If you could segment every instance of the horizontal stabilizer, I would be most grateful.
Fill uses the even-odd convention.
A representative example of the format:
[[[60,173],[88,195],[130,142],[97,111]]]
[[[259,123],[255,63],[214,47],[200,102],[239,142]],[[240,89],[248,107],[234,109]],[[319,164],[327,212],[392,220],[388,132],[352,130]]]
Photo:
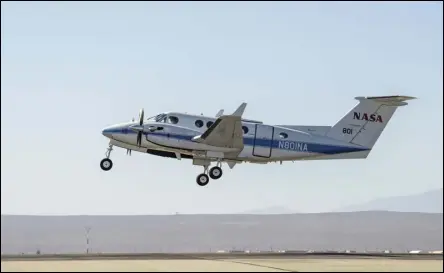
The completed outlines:
[[[407,96],[374,96],[370,97],[356,97],[354,98],[360,101],[365,100],[370,100],[375,102],[378,103],[389,106],[403,106],[408,104],[404,101],[415,99],[417,99],[415,97]]]

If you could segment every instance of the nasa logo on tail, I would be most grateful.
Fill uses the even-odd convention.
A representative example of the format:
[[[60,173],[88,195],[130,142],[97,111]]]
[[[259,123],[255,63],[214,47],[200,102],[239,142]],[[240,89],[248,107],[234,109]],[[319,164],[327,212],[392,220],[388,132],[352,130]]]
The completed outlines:
[[[353,119],[362,120],[370,121],[371,122],[376,122],[383,123],[383,121],[381,115],[371,114],[354,112],[353,115]]]

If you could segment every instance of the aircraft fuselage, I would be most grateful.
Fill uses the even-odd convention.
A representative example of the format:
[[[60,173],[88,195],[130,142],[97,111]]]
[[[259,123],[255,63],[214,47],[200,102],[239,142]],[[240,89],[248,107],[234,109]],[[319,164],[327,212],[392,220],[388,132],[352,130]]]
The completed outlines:
[[[110,139],[110,144],[106,157],[100,163],[102,170],[109,171],[112,167],[113,162],[109,159],[113,145],[126,149],[128,154],[135,151],[163,157],[192,159],[194,165],[204,166],[204,172],[198,175],[196,181],[201,186],[207,185],[210,177],[218,180],[222,175],[221,163],[226,162],[231,169],[238,163],[246,162],[264,164],[269,162],[284,161],[339,159],[365,159],[368,155],[397,108],[408,104],[404,101],[415,98],[407,96],[381,96],[379,97],[355,97],[360,102],[333,126],[268,125],[258,121],[241,119],[246,106],[244,102],[230,115],[223,115],[223,110],[219,111],[215,118],[201,115],[193,115],[175,112],[163,113],[145,120],[143,108],[139,114],[139,120],[114,125],[106,128],[102,131],[103,135]],[[208,169],[212,162],[217,162],[215,167]]]
[[[284,127],[248,122],[241,122],[244,129],[243,139],[244,147],[235,158],[224,156],[237,151],[235,148],[211,146],[193,141],[193,138],[199,136],[207,130],[207,125],[200,128],[189,128],[190,124],[172,124],[165,122],[148,122],[143,123],[143,135],[140,147],[136,143],[137,132],[131,130],[132,122],[115,125],[103,130],[103,134],[111,139],[112,144],[119,147],[136,151],[164,156],[166,153],[153,153],[152,151],[170,152],[168,157],[176,153],[192,156],[204,155],[213,160],[219,159],[263,163],[277,161],[299,160],[314,157],[336,155],[346,153],[364,152],[368,149],[322,136]],[[205,119],[205,123],[214,122],[213,118],[197,116],[197,118]],[[179,114],[173,114],[176,118]]]

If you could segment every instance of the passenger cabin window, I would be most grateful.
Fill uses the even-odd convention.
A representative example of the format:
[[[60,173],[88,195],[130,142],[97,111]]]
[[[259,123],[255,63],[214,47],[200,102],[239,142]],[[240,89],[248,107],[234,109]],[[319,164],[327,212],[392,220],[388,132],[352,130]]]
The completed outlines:
[[[169,123],[173,124],[177,124],[179,121],[178,117],[174,116],[169,116],[168,119]]]
[[[279,135],[280,138],[284,139],[288,138],[288,134],[284,132],[281,132]]]
[[[249,131],[248,127],[244,126],[242,126],[242,131],[243,129],[244,134],[247,134]]]
[[[196,120],[195,122],[195,126],[199,128],[201,128],[204,124],[205,123],[201,120]]]
[[[211,125],[215,122],[209,121],[207,123],[207,128],[211,127]]]

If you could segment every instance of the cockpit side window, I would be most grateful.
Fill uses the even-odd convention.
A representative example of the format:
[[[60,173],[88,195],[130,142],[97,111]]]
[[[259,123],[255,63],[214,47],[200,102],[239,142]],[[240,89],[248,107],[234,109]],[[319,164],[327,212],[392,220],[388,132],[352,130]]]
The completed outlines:
[[[166,115],[164,114],[160,114],[156,116],[155,119],[156,122],[161,122],[165,123],[166,121]]]

